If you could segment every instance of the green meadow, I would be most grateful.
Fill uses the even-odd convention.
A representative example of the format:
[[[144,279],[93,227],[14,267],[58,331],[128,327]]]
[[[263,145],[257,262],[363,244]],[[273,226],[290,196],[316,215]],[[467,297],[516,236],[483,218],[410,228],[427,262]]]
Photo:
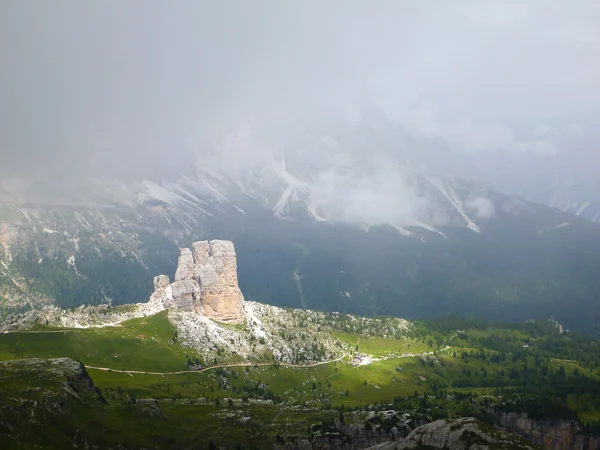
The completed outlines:
[[[491,405],[516,405],[535,415],[537,411],[550,411],[564,418],[574,418],[589,426],[597,426],[600,415],[600,358],[596,342],[584,336],[556,330],[552,324],[495,325],[451,319],[419,323],[401,335],[393,337],[367,336],[330,329],[330,336],[346,343],[353,351],[341,360],[313,366],[293,367],[267,360],[241,361],[237,358],[218,362],[222,364],[241,364],[236,367],[215,367],[202,371],[174,374],[169,372],[188,371],[187,360],[203,355],[183,345],[177,339],[175,330],[164,312],[151,317],[130,320],[113,327],[82,329],[54,329],[42,326],[30,331],[13,332],[0,335],[0,360],[69,357],[84,364],[99,393],[100,403],[72,406],[79,413],[58,424],[59,429],[75,427],[84,431],[91,441],[107,445],[113,442],[135,442],[141,445],[171,439],[174,447],[191,443],[216,443],[224,445],[246,440],[257,447],[270,447],[276,439],[296,439],[332,426],[340,414],[346,414],[347,420],[355,420],[368,409],[395,408],[430,419],[476,415],[490,419],[481,412]],[[368,356],[370,363],[354,366],[352,362],[357,353]],[[160,374],[126,373],[117,371],[146,371]],[[11,390],[20,382],[11,379]],[[6,380],[0,391],[10,389]]]

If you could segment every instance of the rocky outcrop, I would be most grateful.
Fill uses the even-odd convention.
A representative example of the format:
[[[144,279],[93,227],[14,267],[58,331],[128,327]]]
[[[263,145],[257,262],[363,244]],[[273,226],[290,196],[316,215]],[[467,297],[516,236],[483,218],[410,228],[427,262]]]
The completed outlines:
[[[195,279],[199,280],[201,297],[205,316],[213,317],[226,322],[233,322],[240,321],[243,317],[242,303],[243,297],[238,285],[237,272],[237,260],[233,243],[229,241],[201,241],[193,244],[195,265],[194,272]]]
[[[122,305],[114,307],[109,305],[88,305],[69,310],[65,310],[53,305],[28,311],[22,314],[9,316],[5,321],[0,323],[0,333],[21,330],[26,330],[37,324],[59,328],[96,328],[108,326],[115,326],[124,320],[156,314],[164,309],[162,299],[151,302],[134,305]]]
[[[600,448],[600,436],[585,434],[576,420],[542,418],[536,419],[529,417],[527,413],[511,412],[496,412],[497,428],[521,435],[545,449],[554,450],[594,450]]]
[[[31,418],[36,412],[49,412],[60,414],[67,412],[71,400],[80,401],[87,397],[91,399],[97,399],[98,395],[94,385],[83,364],[68,358],[43,359],[37,358],[23,359],[0,362],[0,385],[4,387],[10,387],[11,396],[2,398],[3,402],[0,408],[0,418],[16,406],[25,409],[30,409],[28,414]]]
[[[80,433],[75,427],[69,428],[75,417],[85,423],[80,417],[92,417],[93,408],[101,408],[106,401],[92,381],[85,368],[81,363],[68,358],[46,359],[32,358],[0,362],[0,449],[51,448],[60,448],[83,449],[92,447],[79,439]],[[99,409],[101,415],[105,409]],[[107,448],[101,445],[97,447]]]
[[[395,428],[386,432],[382,427],[366,429],[357,425],[345,426],[336,421],[336,431],[331,430],[325,433],[318,433],[311,438],[276,444],[274,448],[278,450],[327,450],[331,449],[348,450],[366,449],[371,450],[399,450],[403,449],[428,450],[534,450],[542,448],[526,441],[522,437],[505,432],[499,431],[477,419],[468,417],[456,419],[446,419],[422,425],[411,431],[408,435],[404,434],[405,429],[399,430]]]
[[[149,303],[160,303],[166,308],[173,306],[185,311],[194,313],[227,323],[242,323],[244,318],[243,303],[243,296],[238,286],[236,253],[232,242],[219,240],[201,241],[193,243],[193,251],[188,248],[181,249],[174,281],[171,285],[166,275],[160,275],[154,279],[155,289]]]
[[[175,282],[189,280],[193,279],[194,273],[194,261],[192,253],[190,249],[186,248],[182,248],[180,251],[180,255],[178,261],[178,266],[175,275]]]
[[[415,429],[404,439],[398,442],[378,445],[373,449],[381,450],[404,449],[474,450],[494,449],[499,450],[532,450],[540,447],[527,442],[519,436],[499,431],[475,418],[461,418],[459,419],[444,419],[424,425]]]
[[[173,305],[173,290],[168,275],[159,275],[154,278],[154,291],[149,301],[149,304],[155,304],[162,308],[167,308]]]

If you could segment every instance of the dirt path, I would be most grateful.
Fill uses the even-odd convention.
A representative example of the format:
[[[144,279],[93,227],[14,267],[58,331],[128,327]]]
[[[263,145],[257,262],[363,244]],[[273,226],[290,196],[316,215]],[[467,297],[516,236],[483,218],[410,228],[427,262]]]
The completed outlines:
[[[99,370],[101,371],[131,374],[165,375],[175,375],[191,373],[199,373],[220,368],[245,367],[272,366],[277,365],[273,363],[259,363],[245,362],[247,363],[228,364],[224,364],[207,367],[197,370],[190,370],[170,372],[157,372],[128,370],[121,370],[104,367],[100,367],[85,365],[87,369]],[[314,363],[302,365],[283,363],[279,363],[278,365],[283,367],[302,368],[309,368],[340,361],[350,354],[346,353],[338,358],[330,360]]]
[[[64,333],[68,332],[79,331],[78,329],[66,329],[62,330],[22,330],[0,331],[0,335],[3,334],[28,333],[31,334],[52,333]]]
[[[32,334],[55,333],[61,333],[80,332],[85,330],[89,330],[105,328],[117,328],[121,327],[121,323],[110,323],[112,324],[95,325],[91,325],[86,327],[74,328],[67,328],[55,330],[8,330],[0,331],[0,335],[7,334],[13,334],[18,333],[25,334],[27,333]]]

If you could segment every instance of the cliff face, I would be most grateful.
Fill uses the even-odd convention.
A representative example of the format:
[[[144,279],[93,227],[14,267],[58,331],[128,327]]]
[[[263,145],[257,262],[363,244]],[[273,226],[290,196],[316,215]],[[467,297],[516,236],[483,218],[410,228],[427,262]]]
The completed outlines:
[[[166,275],[158,275],[154,280],[155,290],[151,298],[150,303],[159,303],[166,307],[175,306],[185,311],[191,312],[224,322],[231,323],[241,323],[244,317],[242,304],[243,296],[238,286],[236,253],[232,242],[219,240],[201,241],[193,243],[193,251],[187,248],[181,249],[174,281],[171,285]]]
[[[2,444],[2,437],[12,434],[11,430],[13,426],[18,427],[22,424],[25,428],[33,423],[42,422],[50,416],[68,414],[76,404],[87,401],[91,403],[100,399],[95,387],[85,368],[81,363],[68,358],[45,359],[33,358],[19,360],[5,361],[0,362],[0,388],[5,389],[0,395],[0,448],[4,448]]]
[[[507,412],[503,412],[496,415],[498,421],[497,426],[499,429],[519,434],[525,437],[545,449],[554,450],[593,450],[600,449],[600,436],[594,435],[587,435],[583,433],[578,424],[574,421],[555,419],[532,419],[526,413]]]
[[[356,429],[354,433],[346,426],[343,433],[327,433],[316,436],[311,439],[303,439],[275,445],[276,450],[327,450],[331,449],[348,450],[366,449],[371,450],[399,450],[403,449],[452,450],[537,450],[541,448],[530,443],[519,436],[504,432],[500,432],[475,418],[466,417],[457,419],[446,419],[422,425],[413,430],[407,435],[397,431],[387,432],[380,430],[372,430]],[[338,429],[341,424],[337,423]]]
[[[378,450],[409,449],[472,450],[490,449],[507,450],[533,450],[538,448],[518,436],[504,432],[499,432],[490,426],[474,418],[465,417],[457,419],[444,419],[424,425],[415,429],[403,440],[396,443],[384,444],[378,447]]]

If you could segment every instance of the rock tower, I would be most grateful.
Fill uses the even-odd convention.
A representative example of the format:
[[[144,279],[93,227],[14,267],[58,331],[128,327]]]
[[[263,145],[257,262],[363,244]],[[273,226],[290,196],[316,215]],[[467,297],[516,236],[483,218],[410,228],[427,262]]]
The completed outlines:
[[[244,299],[238,285],[237,274],[237,263],[235,250],[232,241],[213,240],[193,242],[193,250],[186,248],[181,249],[174,282],[170,283],[169,277],[165,275],[160,275],[154,278],[154,286],[155,290],[150,300],[153,303],[161,303],[165,307],[175,306],[183,310],[205,316],[220,321],[230,323],[243,323],[244,316],[242,304]]]

